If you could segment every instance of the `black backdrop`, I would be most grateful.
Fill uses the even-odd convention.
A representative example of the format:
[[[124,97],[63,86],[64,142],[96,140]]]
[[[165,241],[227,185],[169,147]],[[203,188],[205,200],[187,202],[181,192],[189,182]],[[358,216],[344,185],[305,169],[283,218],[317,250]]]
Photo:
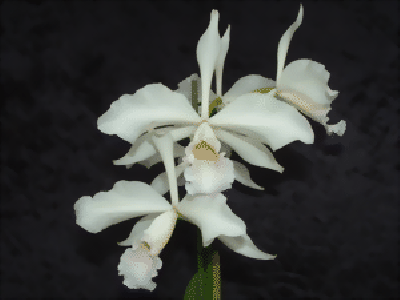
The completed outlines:
[[[223,87],[224,92],[240,77],[254,73],[275,79],[277,42],[296,18],[300,3],[294,1],[224,2],[88,2],[46,2],[39,5],[18,1],[6,1],[1,4],[1,80],[3,95],[1,102],[1,298],[126,298],[181,299],[188,281],[195,271],[196,227],[187,223],[178,225],[170,242],[162,252],[163,266],[156,280],[158,287],[154,292],[128,290],[117,275],[117,265],[124,249],[115,243],[127,237],[136,219],[113,226],[98,234],[89,234],[76,225],[73,205],[79,197],[110,189],[117,180],[139,180],[148,182],[164,169],[162,165],[149,170],[139,165],[130,169],[112,164],[112,160],[122,157],[130,146],[118,137],[103,134],[97,130],[96,121],[120,95],[133,92],[147,84],[160,82],[175,90],[177,83],[198,70],[195,51],[198,40],[208,25],[211,9],[219,9],[221,33],[231,24],[230,47],[226,60]],[[309,58],[324,64],[331,75],[329,86],[340,91],[329,116],[334,123],[345,118],[348,130],[342,138],[326,136],[321,125],[311,122],[317,136],[312,146],[295,142],[277,151],[274,156],[286,169],[282,174],[250,166],[252,178],[265,188],[265,192],[255,192],[235,183],[234,189],[226,192],[231,209],[246,222],[249,235],[261,250],[279,255],[274,261],[259,261],[236,254],[219,242],[214,243],[220,251],[222,266],[222,299],[278,299],[286,297],[345,298],[394,297],[398,291],[396,278],[398,270],[398,204],[396,199],[399,162],[396,154],[399,147],[397,118],[399,114],[398,82],[397,1],[304,2],[304,20],[291,42],[286,63],[301,58]]]

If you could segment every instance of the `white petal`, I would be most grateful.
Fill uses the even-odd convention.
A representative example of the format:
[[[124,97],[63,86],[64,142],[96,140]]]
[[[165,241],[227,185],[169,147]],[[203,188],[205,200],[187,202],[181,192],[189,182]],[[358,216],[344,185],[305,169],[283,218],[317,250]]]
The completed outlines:
[[[172,137],[173,141],[178,141],[182,139],[190,136],[195,130],[198,126],[187,126],[182,128],[172,127],[168,128],[156,129],[145,134],[137,139],[126,155],[118,160],[113,161],[114,165],[125,165],[129,167],[138,162],[148,168],[161,161],[161,155],[157,151],[153,143],[152,139],[152,135],[155,134],[158,136],[170,133]],[[184,156],[184,147],[174,142],[174,157],[179,157]]]
[[[277,58],[277,84],[279,84],[280,77],[285,65],[285,59],[287,54],[290,41],[292,39],[293,35],[296,30],[300,25],[302,21],[303,15],[303,8],[301,4],[300,5],[300,9],[296,20],[286,31],[283,35],[278,45]]]
[[[169,187],[168,178],[166,172],[163,172],[156,177],[151,184],[152,187],[158,192],[162,195],[168,192],[169,191]],[[175,167],[175,174],[177,178],[180,176],[188,165],[188,163],[186,162],[182,162],[181,164]],[[180,184],[178,182],[178,187]],[[180,185],[183,185],[184,183],[183,181],[183,184]]]
[[[334,98],[338,94],[328,88],[329,73],[322,64],[310,60],[302,59],[290,63],[284,70],[277,88],[278,95],[284,98],[287,102],[295,107],[308,116],[319,122],[324,123],[329,119],[326,116],[330,109],[330,105]]]
[[[220,129],[216,129],[215,132],[219,139],[232,147],[235,152],[245,160],[254,165],[266,168],[275,170],[279,172],[283,172],[283,167],[279,165],[275,159],[270,151],[260,142],[255,139],[252,139],[246,136],[242,136],[238,134],[228,132],[228,131]]]
[[[173,150],[173,142],[172,138],[170,134],[165,135],[160,137],[153,136],[153,140],[161,156],[164,163],[168,179],[171,198],[172,204],[176,204],[178,202],[178,198],[177,179],[175,174],[175,170]]]
[[[149,247],[150,255],[158,255],[164,247],[168,241],[175,227],[177,216],[176,210],[171,209],[161,214],[150,214],[138,221],[133,228],[128,238],[122,242],[118,243],[119,245],[126,246],[132,246],[133,250],[137,249],[145,241]]]
[[[214,162],[204,161],[195,159],[192,165],[185,169],[184,174],[186,182],[185,186],[186,190],[189,194],[196,194],[201,193],[208,194],[220,192],[227,189],[230,189],[234,180],[234,170],[232,161],[221,155],[218,161]]]
[[[124,276],[123,284],[132,289],[146,289],[151,291],[156,288],[156,284],[152,280],[153,277],[157,276],[157,270],[161,268],[162,264],[161,260],[158,256],[154,256],[150,255],[149,251],[144,247],[140,247],[135,250],[129,248],[122,254],[120,262],[118,266],[118,272],[120,276]]]
[[[241,78],[237,81],[234,84],[224,95],[222,98],[224,105],[228,104],[233,101],[238,97],[244,94],[250,93],[256,90],[266,88],[275,88],[276,84],[272,79],[266,78],[259,75],[252,74]]]
[[[233,161],[234,173],[235,180],[239,181],[241,183],[252,188],[260,190],[264,190],[264,188],[258,185],[253,181],[251,179],[249,174],[249,170],[242,164],[236,161]]]
[[[213,10],[211,14],[209,26],[205,32],[201,37],[198,43],[196,52],[202,81],[202,112],[201,114],[202,118],[207,119],[209,113],[208,109],[209,105],[209,92],[213,74],[215,67],[220,48],[220,37],[218,33],[218,23],[219,15],[217,10]]]
[[[158,255],[165,246],[171,236],[176,224],[177,218],[178,217],[177,213],[173,208],[163,213],[154,219],[150,226],[145,230],[142,240],[146,242],[150,247],[150,254],[154,255]]]
[[[137,221],[128,237],[128,238],[123,241],[118,243],[118,245],[125,246],[132,246],[133,250],[137,249],[140,245],[142,241],[143,235],[144,237],[144,232],[151,224],[154,220],[154,219],[160,215],[159,213],[155,214],[150,214],[144,217],[143,217],[138,221]]]
[[[233,130],[237,128],[252,131],[263,137],[262,142],[268,144],[274,151],[296,140],[299,140],[307,144],[313,143],[314,134],[309,123],[295,108],[288,104],[273,97],[273,91],[267,94],[255,93],[246,94],[239,97],[211,118],[208,122],[212,125],[224,127]]]
[[[152,84],[144,87],[132,95],[124,95],[112,103],[108,111],[101,116],[98,120],[98,129],[104,133],[114,134],[133,144],[140,135],[142,133],[156,126],[171,124],[183,124],[187,125],[201,120],[187,100],[182,94],[174,92],[160,84]]]
[[[234,214],[226,203],[226,197],[221,194],[214,194],[216,195],[196,196],[197,197],[187,196],[178,204],[178,211],[201,229],[202,235],[203,245],[207,246],[212,243],[214,238],[222,235],[229,236],[240,236],[245,234],[246,228],[244,221]]]
[[[221,38],[220,43],[220,48],[216,63],[216,72],[217,92],[217,96],[221,96],[222,94],[222,74],[226,55],[229,48],[229,42],[230,26],[228,26],[223,37]]]
[[[156,154],[146,160],[140,162],[138,163],[145,166],[148,168],[152,167],[154,165],[160,162],[162,162],[162,158],[160,153],[156,153]],[[174,158],[178,157],[182,157],[185,156],[185,147],[182,146],[176,143],[174,143],[173,146],[173,152]]]
[[[82,197],[73,205],[76,212],[77,224],[89,232],[96,233],[111,225],[124,221],[128,219],[150,213],[163,212],[171,208],[170,203],[152,188],[148,185],[142,182],[117,181],[110,191],[106,192],[100,192],[91,197],[88,196]]]
[[[267,254],[258,249],[247,234],[246,235],[233,237],[227,236],[220,236],[219,239],[228,247],[234,251],[247,257],[254,258],[262,260],[268,260],[275,259],[276,255]]]
[[[114,165],[131,165],[136,163],[137,162],[145,160],[151,157],[156,154],[156,150],[152,144],[148,139],[152,137],[148,134],[145,134],[137,139],[136,141],[129,150],[127,154],[123,157],[117,160],[113,161]]]

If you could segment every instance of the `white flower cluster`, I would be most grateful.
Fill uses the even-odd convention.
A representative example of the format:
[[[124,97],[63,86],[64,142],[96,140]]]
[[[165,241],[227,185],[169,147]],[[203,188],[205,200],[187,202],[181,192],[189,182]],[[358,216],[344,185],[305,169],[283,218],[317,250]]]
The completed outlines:
[[[222,191],[231,188],[234,179],[255,189],[263,189],[250,179],[249,172],[245,166],[228,158],[232,150],[251,164],[283,173],[283,168],[277,163],[267,145],[274,151],[296,140],[309,144],[313,142],[314,136],[311,126],[303,114],[323,124],[328,133],[334,132],[342,136],[345,129],[344,120],[334,125],[327,124],[330,105],[338,93],[328,88],[329,72],[319,63],[305,59],[294,61],[285,67],[285,59],[290,41],[296,29],[300,26],[303,16],[303,9],[301,5],[297,19],[283,35],[278,45],[276,82],[258,75],[248,75],[238,80],[226,93],[222,95],[222,71],[229,44],[229,26],[222,39],[218,32],[218,11],[212,10],[209,26],[198,42],[197,57],[201,75],[193,74],[180,83],[175,92],[161,84],[149,84],[132,95],[122,95],[98,120],[98,129],[104,133],[114,134],[131,143],[132,147],[126,155],[113,163],[130,166],[136,163],[142,163],[149,167],[161,161],[165,164],[166,171],[155,178],[151,185],[141,182],[118,181],[109,192],[101,192],[91,197],[81,197],[74,206],[78,225],[90,232],[97,233],[109,226],[134,217],[143,216],[136,224],[128,238],[119,244],[130,247],[122,254],[118,269],[127,287],[153,290],[156,286],[153,280],[162,264],[159,255],[173,232],[178,216],[200,227],[204,247],[217,238],[234,251],[248,257],[267,260],[275,257],[259,250],[247,235],[245,223],[232,212]],[[185,186],[187,193],[183,199],[178,199],[178,183]],[[188,137],[192,140],[186,148],[176,142]],[[216,75],[216,94],[210,89],[214,71]],[[171,202],[162,196],[169,191],[171,196]],[[196,112],[197,99],[201,100],[200,110]],[[181,158],[181,163],[175,167],[175,157]],[[211,109],[216,107],[217,113],[211,116]],[[177,180],[182,174],[184,181]]]

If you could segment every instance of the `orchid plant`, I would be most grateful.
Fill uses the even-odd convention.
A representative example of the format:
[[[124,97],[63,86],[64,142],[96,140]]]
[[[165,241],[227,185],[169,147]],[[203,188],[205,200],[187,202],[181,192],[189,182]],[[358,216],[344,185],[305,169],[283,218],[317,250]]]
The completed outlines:
[[[166,172],[157,176],[150,185],[143,182],[118,181],[110,191],[98,193],[92,197],[81,197],[74,205],[78,225],[90,232],[97,233],[109,226],[134,217],[143,216],[133,228],[128,238],[118,244],[128,247],[122,255],[118,268],[119,274],[124,277],[123,283],[129,288],[155,290],[156,284],[152,281],[163,264],[159,256],[171,236],[178,219],[186,220],[199,227],[202,246],[208,248],[216,237],[234,251],[247,257],[265,260],[273,259],[275,255],[265,253],[256,247],[246,232],[246,225],[229,207],[223,191],[231,188],[234,180],[256,189],[264,189],[251,180],[248,169],[242,164],[230,159],[230,153],[234,151],[249,163],[261,167],[283,172],[283,167],[278,164],[268,147],[275,151],[296,140],[309,144],[313,143],[314,133],[305,115],[319,122],[326,128],[327,133],[342,135],[345,130],[345,120],[333,125],[327,124],[330,105],[339,93],[328,88],[329,73],[324,66],[311,60],[303,59],[295,61],[285,67],[285,59],[292,36],[301,23],[303,16],[303,8],[301,5],[297,19],[283,35],[278,45],[276,81],[257,75],[248,75],[238,80],[226,93],[222,95],[222,73],[225,59],[229,46],[229,26],[222,37],[218,33],[219,11],[212,11],[209,25],[197,44],[197,58],[200,69],[200,78],[196,73],[182,81],[174,91],[159,83],[147,85],[132,95],[122,95],[98,120],[98,129],[104,133],[116,135],[132,144],[128,153],[113,164],[130,166],[138,162],[150,167],[159,162],[164,162]],[[207,268],[206,262],[189,284],[187,294],[193,292],[193,280],[199,280],[206,286]],[[213,287],[213,297],[220,298],[219,282],[215,278],[220,272],[219,268],[210,268],[214,276]],[[178,185],[185,185],[187,194],[180,200],[178,193]],[[214,71],[216,75],[216,94],[210,89]],[[218,267],[218,254],[213,250],[213,257],[212,266]],[[189,136],[190,141],[186,148],[177,142]],[[170,201],[163,197],[168,191],[170,195]],[[174,158],[179,158],[179,164],[175,165]]]

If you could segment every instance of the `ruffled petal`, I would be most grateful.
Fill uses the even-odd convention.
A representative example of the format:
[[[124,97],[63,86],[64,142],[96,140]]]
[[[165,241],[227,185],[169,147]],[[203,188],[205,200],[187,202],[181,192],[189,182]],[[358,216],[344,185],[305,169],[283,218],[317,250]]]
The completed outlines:
[[[222,235],[229,236],[240,236],[245,234],[246,228],[244,221],[233,213],[226,203],[226,197],[219,193],[219,194],[200,196],[192,197],[194,196],[186,196],[177,206],[179,212],[191,222],[198,226],[201,229],[203,245],[207,246],[211,244],[214,238]]]
[[[224,153],[219,153],[221,148],[221,144],[218,140],[213,131],[207,122],[203,122],[196,131],[192,140],[185,150],[186,155],[182,160],[190,164],[185,170],[184,174],[186,182],[185,186],[188,193],[192,194],[201,193],[210,193],[219,192],[223,190],[231,188],[234,179],[233,170],[233,164],[228,158],[224,157]]]
[[[223,37],[221,38],[220,43],[220,48],[216,63],[216,78],[217,96],[221,96],[222,94],[222,74],[226,55],[229,48],[229,42],[230,26],[228,26]]]
[[[99,192],[92,197],[86,196],[79,199],[74,205],[78,225],[89,232],[93,233],[97,233],[111,225],[124,221],[131,218],[151,213],[163,212],[171,208],[171,204],[156,191],[148,185],[142,182],[117,181],[112,189],[107,192]]]
[[[132,289],[146,289],[152,292],[156,287],[156,283],[153,282],[153,277],[157,276],[157,270],[161,268],[162,264],[161,259],[157,256],[152,256],[144,245],[134,250],[131,248],[126,249],[124,253],[122,254],[120,262],[118,266],[118,273],[120,276],[124,276],[123,284]]]
[[[248,186],[252,188],[260,190],[264,190],[264,188],[258,185],[253,181],[251,179],[249,174],[249,170],[242,164],[236,161],[233,161],[234,173],[235,180],[236,180],[244,185]]]
[[[333,100],[334,91],[331,91],[328,85],[329,73],[322,64],[309,60],[303,59],[292,62],[284,69],[277,87],[277,93],[286,101],[301,111],[301,112],[319,122],[325,123],[328,119],[326,116],[330,109],[330,105]]]
[[[233,133],[227,131],[222,129],[216,129],[215,132],[218,138],[222,141],[231,146],[233,150],[237,152],[243,159],[254,165],[278,171],[279,172],[283,172],[283,167],[279,165],[275,159],[270,151],[260,142],[254,139],[248,137]]]
[[[267,94],[255,93],[246,94],[239,97],[234,101],[228,105],[209,120],[209,124],[233,130],[242,129],[252,131],[262,137],[262,142],[270,146],[274,151],[296,140],[299,140],[307,144],[313,143],[314,134],[309,123],[295,108],[288,104],[273,97],[274,90]]]
[[[204,161],[195,159],[192,165],[188,167],[184,170],[184,174],[186,182],[185,186],[186,190],[189,194],[196,194],[201,193],[208,194],[220,192],[231,188],[234,180],[234,170],[232,161],[221,155],[218,160],[215,162]]]
[[[151,184],[152,187],[158,192],[162,195],[163,195],[169,191],[169,185],[168,178],[166,172],[163,172],[156,177]],[[175,176],[178,178],[189,164],[188,162],[182,162],[181,164],[175,167]],[[179,182],[177,182],[179,187]],[[183,182],[182,186],[185,183]]]
[[[233,237],[229,236],[220,236],[219,239],[228,247],[237,253],[238,253],[250,258],[255,258],[261,260],[269,260],[274,259],[277,255],[268,254],[263,252],[256,247],[250,238],[246,233],[245,235]]]
[[[271,79],[267,78],[257,75],[252,74],[241,78],[237,81],[234,84],[224,95],[222,98],[223,103],[226,105],[233,101],[238,97],[244,94],[250,93],[260,89],[269,88],[275,88],[277,83]]]
[[[209,105],[209,98],[208,98],[213,74],[220,49],[220,37],[218,31],[218,23],[219,15],[217,10],[213,10],[211,14],[209,26],[205,32],[201,37],[198,43],[197,48],[197,58],[200,69],[200,73],[202,81],[202,100],[201,98],[202,106],[202,112],[201,114],[202,118],[207,119],[209,113],[208,109]]]
[[[158,255],[168,242],[171,236],[176,224],[177,218],[178,217],[177,213],[174,209],[170,209],[155,218],[151,224],[144,232],[142,239],[145,242],[149,245],[150,253],[152,255]]]
[[[289,45],[294,33],[301,24],[303,16],[303,8],[301,4],[300,5],[300,9],[296,20],[286,31],[281,38],[281,39],[278,45],[277,56],[277,84],[279,84],[280,79],[285,63],[285,59],[288,51]]]
[[[200,121],[200,118],[183,95],[172,91],[165,86],[160,84],[152,84],[144,87],[132,95],[124,95],[112,103],[108,111],[101,116],[98,120],[98,129],[104,133],[110,134],[114,134],[133,144],[142,133],[157,126],[172,124],[180,124],[189,125]]]

